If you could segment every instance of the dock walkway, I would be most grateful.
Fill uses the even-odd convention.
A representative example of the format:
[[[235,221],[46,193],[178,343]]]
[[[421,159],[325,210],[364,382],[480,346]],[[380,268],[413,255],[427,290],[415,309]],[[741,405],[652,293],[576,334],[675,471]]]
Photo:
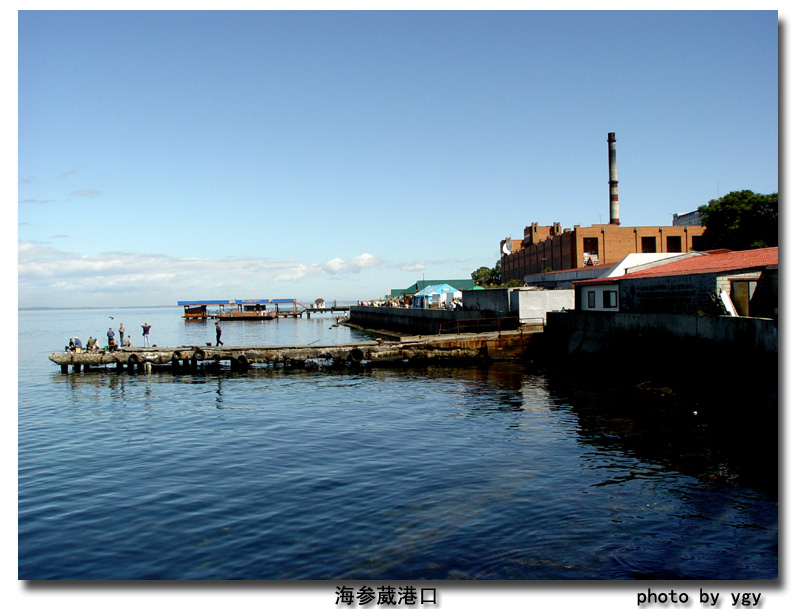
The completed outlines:
[[[362,363],[376,365],[408,361],[463,360],[496,360],[517,358],[525,354],[535,333],[520,330],[492,333],[407,337],[399,341],[370,341],[321,346],[307,345],[227,346],[195,346],[132,348],[122,348],[114,352],[54,352],[48,357],[66,374],[72,366],[73,372],[100,367],[132,371],[151,370],[153,366],[168,366],[174,371],[197,368],[201,365],[228,363],[233,370],[244,370],[254,364],[264,364],[276,367],[307,366],[309,362],[358,365]]]
[[[240,311],[219,311],[207,314],[205,318],[225,321],[249,320],[262,321],[274,320],[283,317],[301,318],[304,314],[309,320],[311,314],[332,312],[349,313],[350,306],[337,306],[333,307],[321,308],[317,307],[285,311],[273,310],[258,310],[250,311],[246,310]]]

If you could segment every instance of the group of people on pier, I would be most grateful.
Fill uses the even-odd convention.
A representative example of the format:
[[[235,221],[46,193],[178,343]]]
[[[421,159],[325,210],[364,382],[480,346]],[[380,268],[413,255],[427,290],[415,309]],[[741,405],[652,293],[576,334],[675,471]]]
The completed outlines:
[[[127,334],[123,323],[121,322],[118,330],[119,338],[119,343],[116,339],[116,333],[111,326],[106,333],[108,344],[104,347],[100,347],[99,340],[90,335],[85,348],[87,352],[98,352],[104,350],[111,352],[118,351],[121,342],[121,347],[132,347],[133,345],[129,334]],[[70,337],[69,344],[66,348],[67,351],[79,352],[84,349],[83,344],[79,337]],[[152,325],[145,323],[141,324],[144,346],[149,346],[149,333]]]

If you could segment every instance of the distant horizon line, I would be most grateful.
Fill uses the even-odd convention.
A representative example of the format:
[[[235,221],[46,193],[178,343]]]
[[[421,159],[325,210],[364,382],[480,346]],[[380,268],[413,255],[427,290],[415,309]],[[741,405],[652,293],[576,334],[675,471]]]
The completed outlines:
[[[93,310],[106,309],[129,309],[152,308],[164,308],[178,305],[147,305],[133,306],[129,305],[123,306],[118,306],[110,305],[108,306],[62,306],[58,307],[52,306],[32,306],[18,307],[18,311],[51,310],[84,310],[89,309]]]
[[[26,306],[22,307],[18,306],[17,311],[47,311],[70,310],[97,310],[120,309],[145,309],[168,308],[174,308],[184,306],[176,304],[162,304],[158,305],[133,305],[117,306],[113,305],[103,306]],[[340,304],[347,304],[361,302],[357,300],[340,300]]]

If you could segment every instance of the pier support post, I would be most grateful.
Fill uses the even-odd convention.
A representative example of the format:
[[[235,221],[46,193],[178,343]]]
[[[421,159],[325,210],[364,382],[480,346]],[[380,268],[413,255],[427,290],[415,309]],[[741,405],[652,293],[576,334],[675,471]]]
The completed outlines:
[[[61,372],[65,374],[68,373],[68,365],[65,364],[60,366],[61,370]]]
[[[77,363],[73,364],[73,372],[75,372],[76,373],[81,371],[81,364]]]

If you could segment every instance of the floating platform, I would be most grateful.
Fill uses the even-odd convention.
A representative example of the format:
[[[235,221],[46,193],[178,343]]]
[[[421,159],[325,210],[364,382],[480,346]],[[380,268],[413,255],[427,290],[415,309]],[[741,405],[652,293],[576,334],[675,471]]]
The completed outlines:
[[[241,320],[247,320],[266,321],[276,319],[279,315],[273,311],[267,310],[261,310],[257,311],[240,311],[218,312],[214,314],[208,314],[207,318],[213,319],[214,318],[222,321]]]
[[[303,310],[289,311],[262,310],[252,311],[247,310],[209,313],[205,316],[209,319],[217,319],[221,321],[234,321],[243,320],[266,321],[286,317],[298,318],[304,315],[308,318],[314,313],[338,312],[345,313],[349,311],[350,307],[346,306],[329,308],[307,308]]]
[[[125,348],[112,352],[62,352],[50,354],[49,359],[60,367],[63,373],[92,369],[108,368],[120,371],[151,371],[153,367],[165,367],[175,371],[196,369],[201,366],[227,364],[234,370],[243,370],[258,364],[276,367],[317,367],[321,364],[380,365],[407,362],[429,362],[447,360],[491,360],[516,359],[525,355],[534,336],[542,333],[519,330],[493,333],[406,337],[398,341],[371,341],[321,346],[309,345],[265,346],[200,346]]]
[[[178,306],[184,307],[183,319],[202,321],[209,319],[228,320],[251,320],[262,321],[276,319],[280,317],[290,317],[297,318],[305,315],[310,318],[311,313],[338,312],[349,312],[350,306],[342,306],[325,307],[317,306],[309,307],[293,299],[249,299],[247,300],[215,300],[193,301],[178,301]],[[214,310],[208,310],[212,306],[217,308]]]

